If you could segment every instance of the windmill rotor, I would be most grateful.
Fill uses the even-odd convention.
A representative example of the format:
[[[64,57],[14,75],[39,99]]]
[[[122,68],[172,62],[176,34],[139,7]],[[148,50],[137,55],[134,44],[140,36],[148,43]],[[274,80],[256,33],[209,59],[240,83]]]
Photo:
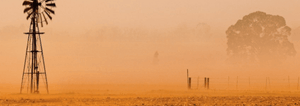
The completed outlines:
[[[46,23],[47,26],[48,22],[48,19],[52,20],[52,16],[50,16],[55,14],[55,11],[52,9],[56,7],[56,3],[55,5],[54,0],[25,0],[22,5],[25,6],[24,13],[27,13],[27,15],[26,19],[28,20],[30,18],[34,18],[37,24],[40,23],[43,28],[43,23]]]

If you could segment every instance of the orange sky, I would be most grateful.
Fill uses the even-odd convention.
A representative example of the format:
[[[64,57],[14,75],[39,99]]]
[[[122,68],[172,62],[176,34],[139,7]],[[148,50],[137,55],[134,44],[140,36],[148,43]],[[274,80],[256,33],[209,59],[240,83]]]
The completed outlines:
[[[210,1],[206,0],[191,0],[187,1],[177,0],[125,0],[91,0],[87,1],[61,0],[56,1],[58,7],[56,10],[56,15],[53,22],[46,28],[53,28],[63,30],[70,32],[75,31],[71,34],[77,33],[77,31],[85,32],[87,30],[91,29],[90,27],[109,25],[124,27],[135,27],[158,28],[165,28],[174,27],[180,24],[194,25],[195,23],[204,22],[221,30],[225,29],[246,14],[256,11],[263,11],[272,14],[278,14],[285,17],[287,21],[287,24],[293,27],[297,27],[300,22],[300,20],[297,16],[300,7],[298,5],[300,1],[296,0],[291,0],[287,2],[286,0],[242,0],[214,0]],[[26,15],[22,13],[24,8],[22,5],[23,0],[12,0],[1,3],[0,12],[1,16],[0,27],[11,26],[18,26],[22,24],[28,25],[29,21],[25,19]]]
[[[57,8],[55,8],[56,13],[49,25],[41,29],[47,33],[42,36],[47,69],[50,83],[158,83],[176,82],[185,83],[185,70],[189,68],[194,71],[194,76],[217,75],[226,77],[230,74],[234,76],[242,73],[229,72],[214,65],[223,65],[226,58],[226,37],[225,32],[229,26],[235,24],[237,20],[250,13],[257,11],[262,11],[270,14],[283,16],[286,19],[287,25],[293,28],[300,26],[299,6],[300,0],[201,0],[102,0],[56,0]],[[20,83],[24,59],[27,36],[22,33],[27,31],[30,23],[23,12],[22,0],[5,0],[0,5],[0,67],[0,83]],[[210,26],[209,38],[194,40],[191,32],[196,29],[198,23],[205,23]],[[155,66],[152,64],[155,51],[159,51],[159,65]],[[287,71],[284,75],[295,74],[295,71]],[[132,33],[124,34],[125,31],[129,32],[134,29],[135,35]],[[282,74],[282,72],[272,74],[275,76]],[[109,30],[105,34],[100,30]],[[268,72],[258,74],[263,76]],[[187,36],[180,36],[180,32]],[[177,37],[170,37],[174,34]]]

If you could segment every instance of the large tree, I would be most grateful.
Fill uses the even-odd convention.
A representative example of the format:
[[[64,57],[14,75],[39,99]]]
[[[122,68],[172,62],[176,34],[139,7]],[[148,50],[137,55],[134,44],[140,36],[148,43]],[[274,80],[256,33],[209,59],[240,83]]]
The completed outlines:
[[[291,34],[291,28],[287,26],[285,20],[282,16],[266,14],[266,13],[258,11],[245,16],[244,16],[242,20],[238,20],[236,24],[229,27],[226,32],[227,36],[227,52],[230,61],[241,63],[257,62],[264,63],[269,63],[273,62],[278,63],[282,62],[288,56],[294,56],[296,53],[294,46],[288,39]]]

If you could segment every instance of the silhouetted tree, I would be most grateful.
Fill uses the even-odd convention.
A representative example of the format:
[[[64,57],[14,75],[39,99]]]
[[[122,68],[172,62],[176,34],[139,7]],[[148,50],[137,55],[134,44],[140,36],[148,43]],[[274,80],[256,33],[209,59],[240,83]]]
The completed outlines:
[[[274,62],[279,64],[283,60],[288,56],[294,56],[296,53],[294,46],[288,39],[291,34],[291,28],[287,26],[285,20],[282,16],[266,14],[266,13],[258,11],[245,16],[244,16],[242,20],[238,20],[236,24],[229,27],[227,31],[226,30],[227,38],[228,42],[227,43],[228,48],[227,49],[227,53],[229,56],[229,60],[234,62],[243,63],[255,62],[270,63]]]

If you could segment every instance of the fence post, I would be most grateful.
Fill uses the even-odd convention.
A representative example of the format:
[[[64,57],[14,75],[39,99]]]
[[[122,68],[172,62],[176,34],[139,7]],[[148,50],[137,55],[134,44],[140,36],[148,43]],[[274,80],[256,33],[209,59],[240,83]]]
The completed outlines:
[[[236,90],[238,90],[238,75],[237,77],[236,86]]]
[[[249,89],[251,87],[250,82],[250,76],[249,79]]]
[[[207,80],[206,82],[206,76],[204,79],[204,88],[206,88],[206,84]]]
[[[265,90],[267,90],[267,78],[266,76],[266,81]]]
[[[289,83],[288,87],[290,91],[290,77],[288,75],[288,85]]]
[[[271,89],[270,81],[270,77],[268,77],[269,85],[269,89]]]
[[[299,90],[299,76],[298,79],[297,90]]]
[[[191,88],[191,77],[189,77],[188,89],[190,90]]]
[[[228,77],[228,90],[229,88],[229,75]]]
[[[209,78],[207,78],[207,89],[209,89]]]
[[[199,77],[198,75],[197,82],[197,90],[199,87]]]
[[[187,68],[187,84],[189,90],[189,72]]]

